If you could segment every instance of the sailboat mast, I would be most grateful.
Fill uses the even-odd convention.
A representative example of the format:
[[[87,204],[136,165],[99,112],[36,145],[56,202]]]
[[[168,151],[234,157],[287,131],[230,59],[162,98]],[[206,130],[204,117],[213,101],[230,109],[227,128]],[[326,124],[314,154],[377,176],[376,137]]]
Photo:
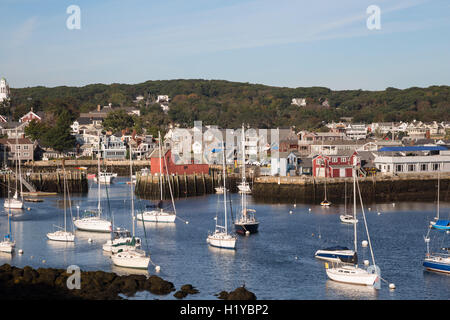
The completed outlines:
[[[437,201],[437,220],[439,219],[440,211],[440,195],[439,197],[440,193],[440,173],[438,170],[438,184]]]
[[[356,170],[354,165],[352,172],[353,174],[353,192],[354,204],[353,213],[355,221],[356,221]],[[357,232],[356,223],[353,223],[354,229],[354,248],[355,254],[357,251]]]
[[[20,154],[20,150],[18,153],[18,160],[19,172],[20,192],[20,196],[23,203],[23,191],[22,180],[21,171]],[[17,132],[17,127],[16,130],[16,141],[18,141]],[[17,152],[17,148],[18,142],[16,142],[16,150]],[[16,178],[17,180],[17,177]]]
[[[130,164],[130,186],[131,202],[131,206],[132,224],[132,233],[133,237],[135,236],[135,232],[134,213],[134,199],[132,173],[132,154],[131,145],[129,142],[129,150],[130,156],[129,154]]]
[[[66,174],[64,166],[64,159],[63,162],[63,180],[64,188],[63,186],[64,194],[64,198],[63,196],[64,202],[64,229],[65,233],[67,231],[66,224]]]
[[[245,166],[245,132],[244,123],[242,126],[242,165],[243,163],[242,178],[243,187],[242,194],[242,213],[243,217],[246,217],[247,212],[246,207],[246,185]]]
[[[101,150],[100,135],[100,131],[98,134],[98,152],[97,156],[98,160],[98,172],[97,176],[98,192],[98,212],[99,218],[101,215],[101,199],[100,194],[101,190],[100,183],[101,185],[100,174],[100,157],[101,153],[100,148]]]
[[[225,228],[225,233],[227,233],[227,205],[226,200],[227,202],[226,195],[226,179],[225,160],[225,141],[223,144],[223,178],[224,194],[224,204]]]
[[[162,178],[162,162],[161,158],[163,157],[162,153],[161,140],[161,136],[159,131],[158,130],[159,144],[159,161],[160,173],[159,177],[160,183],[160,192],[161,202],[163,199],[163,195]]]

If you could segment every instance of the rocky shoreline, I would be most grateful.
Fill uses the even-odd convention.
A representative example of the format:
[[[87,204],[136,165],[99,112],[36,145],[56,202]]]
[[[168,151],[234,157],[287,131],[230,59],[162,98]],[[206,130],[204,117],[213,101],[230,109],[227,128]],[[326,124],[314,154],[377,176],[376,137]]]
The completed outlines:
[[[116,273],[100,271],[80,271],[80,284],[79,289],[69,289],[67,284],[69,277],[74,276],[64,269],[48,268],[42,268],[34,269],[28,265],[22,268],[4,264],[0,268],[0,297],[4,300],[124,300],[122,296],[133,297],[137,292],[146,291],[156,295],[167,295],[176,290],[172,282],[167,281],[155,275],[117,275]],[[257,297],[252,293],[248,292],[245,288],[239,288],[231,293],[223,291],[219,294],[219,299],[244,300],[253,300]],[[182,286],[173,296],[180,300],[190,294],[195,294],[200,292],[189,284]]]

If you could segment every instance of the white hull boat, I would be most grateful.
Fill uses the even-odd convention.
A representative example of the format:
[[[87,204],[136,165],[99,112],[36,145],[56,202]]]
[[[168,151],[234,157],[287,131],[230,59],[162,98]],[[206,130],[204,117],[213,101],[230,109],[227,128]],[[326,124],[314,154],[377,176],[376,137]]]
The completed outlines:
[[[176,214],[172,212],[166,212],[161,209],[162,210],[143,211],[145,212],[139,213],[137,215],[137,219],[141,221],[148,222],[155,222],[170,223],[174,222],[176,218]]]
[[[24,208],[23,201],[22,201],[17,198],[17,193],[13,198],[7,199],[5,199],[4,204],[4,208],[11,209],[22,209]]]
[[[379,279],[379,276],[375,273],[371,273],[364,269],[354,266],[342,266],[335,268],[327,268],[326,271],[327,275],[331,280],[339,282],[344,283],[359,285],[373,286]]]
[[[52,233],[47,233],[47,236],[49,240],[67,242],[73,242],[75,238],[75,235],[71,232],[69,232],[60,230]]]
[[[350,224],[358,223],[358,219],[356,219],[352,216],[354,215],[340,215],[340,218],[341,222],[345,223]]]
[[[138,250],[131,250],[129,251],[122,251],[112,254],[111,257],[113,264],[120,267],[130,268],[143,269],[148,269],[150,258],[146,255],[144,251]]]
[[[100,177],[99,178],[95,177],[94,176],[94,180],[97,184],[100,180],[100,184],[109,184],[113,181],[114,177],[115,176],[109,175],[100,175]]]
[[[116,253],[120,251],[120,250],[125,251],[139,249],[141,245],[141,239],[137,237],[133,237],[128,230],[123,230],[119,229],[114,231],[114,235],[112,239],[108,240],[103,246],[103,250],[107,252],[111,252]]]
[[[96,217],[89,217],[87,218],[83,218],[76,220],[74,220],[74,224],[77,229],[85,231],[102,232],[111,232],[112,225],[110,221],[106,220]]]
[[[11,253],[14,251],[15,246],[15,242],[9,241],[10,240],[5,240],[1,242],[0,243],[0,252]]]
[[[242,183],[238,185],[238,187],[239,193],[251,194],[251,189],[248,183]]]
[[[234,236],[224,232],[217,232],[217,230],[214,234],[208,235],[207,239],[207,243],[212,246],[220,248],[233,249],[235,249],[236,243],[236,236]]]
[[[220,186],[222,187],[216,187],[215,190],[216,194],[223,194],[224,192],[224,187]],[[228,188],[227,191],[229,191]]]

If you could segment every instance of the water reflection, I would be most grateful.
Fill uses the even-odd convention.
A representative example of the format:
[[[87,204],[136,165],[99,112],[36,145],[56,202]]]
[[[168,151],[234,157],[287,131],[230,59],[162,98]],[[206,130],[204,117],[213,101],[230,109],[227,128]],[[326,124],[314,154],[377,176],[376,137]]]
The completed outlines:
[[[75,236],[76,238],[81,240],[86,241],[92,240],[92,242],[98,242],[102,244],[111,239],[111,237],[110,233],[93,232],[78,230],[75,231]]]
[[[364,300],[372,299],[376,299],[378,295],[378,290],[371,286],[355,285],[342,283],[334,281],[328,279],[326,282],[326,291],[327,295],[331,295],[330,299],[331,298],[337,298],[357,300],[366,299]]]
[[[141,269],[133,269],[120,267],[113,265],[112,264],[111,271],[113,272],[120,276],[133,275],[144,275],[148,277],[150,275],[148,271],[149,270]]]

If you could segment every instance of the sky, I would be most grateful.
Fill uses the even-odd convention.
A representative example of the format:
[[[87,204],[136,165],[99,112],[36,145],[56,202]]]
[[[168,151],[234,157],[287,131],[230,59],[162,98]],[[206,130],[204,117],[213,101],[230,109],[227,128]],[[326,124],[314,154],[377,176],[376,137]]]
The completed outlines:
[[[12,88],[39,86],[82,86],[94,83],[122,83],[133,84],[151,80],[190,79],[215,79],[262,84],[283,87],[303,87],[320,86],[338,90],[383,90],[388,87],[403,88],[450,84],[450,0],[319,0],[313,1],[295,0],[126,0],[96,0],[0,0],[0,75],[6,78]],[[66,12],[72,4],[79,7],[79,28],[69,29],[66,21],[73,22],[73,11]],[[367,11],[369,6],[379,7],[379,29],[368,28],[368,22],[373,24],[373,11]]]

